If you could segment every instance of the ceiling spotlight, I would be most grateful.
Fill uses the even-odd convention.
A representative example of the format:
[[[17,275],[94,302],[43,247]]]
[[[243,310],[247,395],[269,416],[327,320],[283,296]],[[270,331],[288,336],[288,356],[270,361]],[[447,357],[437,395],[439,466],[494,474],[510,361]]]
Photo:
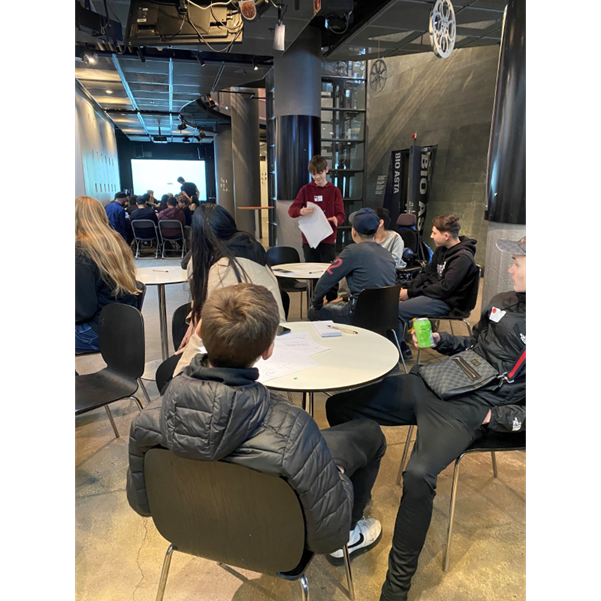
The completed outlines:
[[[98,62],[98,57],[96,53],[87,51],[83,53],[83,58],[84,62],[88,65],[96,65]]]
[[[198,133],[198,134],[196,137],[199,141],[205,138],[206,137],[206,133],[204,131],[200,130]]]
[[[205,66],[205,61],[201,58],[199,54],[198,55],[197,53],[196,58],[202,68],[203,67]]]
[[[252,61],[253,65],[253,70],[258,70],[258,67],[255,62],[255,61],[254,57]]]
[[[109,94],[113,94],[113,91],[111,90],[107,90],[109,89],[105,90],[105,93],[111,95]]]

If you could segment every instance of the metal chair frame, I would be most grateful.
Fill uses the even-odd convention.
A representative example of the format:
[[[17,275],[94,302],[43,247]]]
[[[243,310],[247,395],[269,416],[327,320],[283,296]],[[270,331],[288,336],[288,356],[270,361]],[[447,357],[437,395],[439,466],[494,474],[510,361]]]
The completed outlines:
[[[157,225],[153,221],[149,219],[140,219],[131,221],[132,230],[136,244],[135,259],[139,258],[140,246],[141,242],[147,242],[151,241],[156,240],[155,251],[155,258],[158,258],[158,253],[161,246],[161,242],[159,234]],[[136,235],[136,229],[134,224],[138,224],[139,228],[142,223],[146,224],[143,229],[151,229],[147,224],[152,224],[155,233],[154,238],[141,238]]]
[[[187,247],[184,229],[184,227],[179,220],[159,220],[158,228],[161,239],[161,258],[165,260],[166,242],[181,242],[182,246],[181,258],[183,258],[186,252]],[[181,237],[169,238],[164,236],[163,231],[164,228],[171,229],[176,229],[180,227]]]

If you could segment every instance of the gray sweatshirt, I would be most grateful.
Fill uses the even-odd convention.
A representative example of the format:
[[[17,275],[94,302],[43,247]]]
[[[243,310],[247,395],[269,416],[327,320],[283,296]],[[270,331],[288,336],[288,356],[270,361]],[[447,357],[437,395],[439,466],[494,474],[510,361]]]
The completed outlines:
[[[313,297],[313,305],[318,309],[322,307],[325,294],[337,283],[346,276],[351,298],[357,297],[362,290],[394,285],[396,278],[395,262],[390,252],[375,242],[369,241],[347,246],[321,277],[315,287]]]

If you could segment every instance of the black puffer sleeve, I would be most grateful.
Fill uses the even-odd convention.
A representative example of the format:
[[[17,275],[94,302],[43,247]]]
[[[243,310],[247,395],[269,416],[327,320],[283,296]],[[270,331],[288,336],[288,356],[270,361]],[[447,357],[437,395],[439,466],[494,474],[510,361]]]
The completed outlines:
[[[525,431],[526,427],[526,407],[523,405],[505,405],[491,408],[491,419],[488,425],[489,430],[500,432],[512,432]]]

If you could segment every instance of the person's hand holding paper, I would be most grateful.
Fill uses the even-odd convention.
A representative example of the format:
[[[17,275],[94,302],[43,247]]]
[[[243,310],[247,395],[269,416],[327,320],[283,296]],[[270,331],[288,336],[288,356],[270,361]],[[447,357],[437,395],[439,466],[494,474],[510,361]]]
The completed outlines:
[[[316,203],[307,203],[307,208],[311,207],[314,209],[309,215],[301,215],[298,219],[299,228],[304,235],[308,243],[311,248],[316,248],[320,242],[332,234],[332,226],[321,208]]]

